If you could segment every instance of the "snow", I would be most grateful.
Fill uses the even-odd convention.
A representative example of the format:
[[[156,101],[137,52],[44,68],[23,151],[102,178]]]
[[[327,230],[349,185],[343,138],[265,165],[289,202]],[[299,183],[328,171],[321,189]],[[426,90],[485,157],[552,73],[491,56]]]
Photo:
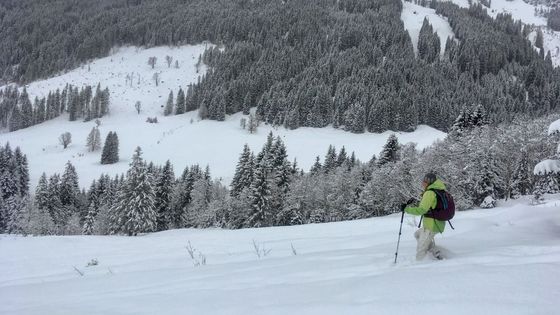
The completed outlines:
[[[547,18],[535,15],[535,8],[547,8],[544,6],[534,6],[522,0],[492,0],[490,8],[484,6],[486,9],[488,14],[494,18],[500,13],[507,13],[511,14],[513,19],[522,21],[523,23],[540,27],[543,31],[543,45],[546,56],[546,52],[550,51],[554,67],[555,66],[560,66],[560,32],[551,29],[547,27]],[[456,4],[461,7],[465,8],[469,7],[467,0],[448,0],[451,2]],[[536,36],[536,32],[532,32],[529,36],[529,38],[534,44]],[[477,0],[473,0],[473,3],[477,3]]]
[[[413,236],[417,222],[410,215],[405,217],[397,264],[393,264],[401,214],[363,220],[324,224],[239,230],[191,229],[174,230],[136,237],[106,236],[66,236],[28,237],[0,235],[0,314],[204,314],[427,314],[557,314],[559,306],[560,246],[558,242],[560,195],[548,195],[545,203],[538,206],[528,206],[530,197],[500,204],[497,208],[457,213],[453,221],[456,230],[447,229],[443,235],[436,236],[436,243],[443,248],[447,259],[415,261],[415,240]],[[189,241],[194,249],[206,256],[207,264],[195,267],[185,248]],[[253,247],[253,241],[269,250],[269,254],[259,259]],[[98,265],[86,266],[93,259],[98,259]]]
[[[536,175],[555,174],[560,174],[560,160],[547,159],[540,162],[535,166],[534,170],[534,174]]]
[[[551,135],[558,133],[560,133],[560,119],[553,122],[549,125],[548,134]]]
[[[297,158],[299,166],[308,171],[317,155],[324,156],[329,145],[335,145],[339,149],[345,146],[347,152],[355,151],[357,158],[367,162],[374,154],[378,155],[391,132],[355,134],[332,128],[301,128],[294,130],[261,125],[256,134],[250,134],[240,127],[241,114],[229,116],[225,122],[199,121],[197,113],[193,112],[175,116],[163,117],[162,112],[170,90],[176,95],[179,87],[195,82],[202,73],[196,73],[196,63],[205,46],[160,47],[145,49],[127,47],[117,50],[111,56],[93,61],[89,66],[84,66],[57,77],[32,83],[28,87],[29,97],[42,96],[57,88],[63,88],[67,82],[77,86],[85,84],[96,85],[100,81],[103,87],[109,87],[111,94],[111,114],[102,118],[100,130],[103,143],[110,130],[118,133],[120,162],[112,165],[100,165],[101,151],[87,152],[86,139],[95,122],[69,122],[66,115],[39,125],[9,133],[0,134],[0,143],[10,142],[12,147],[20,146],[29,159],[31,185],[33,190],[42,172],[62,174],[66,162],[70,160],[77,170],[81,186],[86,187],[102,173],[113,175],[125,172],[136,146],[141,146],[146,160],[162,165],[168,159],[173,163],[176,174],[180,174],[185,166],[197,163],[203,166],[209,165],[213,176],[223,178],[228,185],[233,175],[239,156],[246,142],[253,150],[260,150],[269,132],[282,137],[287,146],[289,159]],[[400,143],[416,142],[421,149],[445,137],[445,133],[426,126],[419,126],[416,131],[409,133],[397,133]],[[72,134],[72,142],[66,150],[58,143],[58,136],[67,131]],[[164,61],[166,54],[180,61],[180,69],[168,68]],[[157,88],[151,78],[154,71],[159,72],[162,81]],[[149,56],[156,56],[158,61],[154,70],[146,63]],[[133,87],[126,87],[126,74],[134,73]],[[138,115],[133,107],[137,100],[142,101],[142,112]],[[146,124],[146,118],[158,116],[159,124]]]
[[[424,7],[409,2],[403,1],[403,10],[401,14],[401,20],[403,21],[405,29],[407,30],[411,38],[415,53],[417,54],[417,49],[420,29],[421,29],[424,19],[426,17],[440,38],[441,49],[439,54],[444,55],[446,41],[448,37],[455,38],[454,34],[446,18],[436,14],[434,9]]]

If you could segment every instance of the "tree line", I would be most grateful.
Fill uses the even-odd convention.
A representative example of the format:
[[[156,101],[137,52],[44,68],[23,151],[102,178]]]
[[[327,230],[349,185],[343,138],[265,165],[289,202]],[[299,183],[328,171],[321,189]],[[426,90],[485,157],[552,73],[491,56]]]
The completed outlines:
[[[176,113],[198,109],[202,119],[224,120],[226,115],[256,107],[259,121],[294,129],[302,126],[321,127],[329,125],[356,133],[414,129],[417,124],[426,124],[446,131],[461,111],[482,104],[492,123],[511,121],[516,115],[525,114],[535,117],[555,112],[560,98],[560,70],[553,67],[549,53],[535,51],[527,38],[530,29],[504,13],[493,19],[487,15],[485,7],[476,3],[467,9],[445,2],[426,2],[447,18],[457,39],[439,38],[428,21],[423,24],[417,57],[414,53],[410,37],[400,19],[402,3],[394,0],[367,0],[257,1],[238,0],[216,1],[193,1],[171,0],[155,1],[95,0],[84,4],[77,0],[42,2],[24,0],[4,2],[0,7],[1,24],[0,33],[5,39],[0,46],[0,67],[4,80],[27,81],[46,76],[107,54],[114,45],[131,44],[144,46],[194,44],[209,41],[219,46],[207,48],[202,60],[210,69],[198,83],[183,87],[175,94],[178,98]],[[443,55],[437,45],[438,41],[446,43]],[[44,24],[57,26],[45,29]]]
[[[400,203],[421,194],[420,180],[426,172],[434,172],[444,181],[455,198],[457,209],[462,210],[494,207],[497,199],[509,199],[534,194],[534,202],[540,202],[543,193],[560,193],[560,176],[556,173],[533,175],[533,168],[541,160],[555,156],[556,138],[548,136],[544,127],[559,116],[538,119],[520,118],[509,124],[488,125],[483,112],[476,111],[463,113],[446,138],[421,151],[412,143],[402,144],[394,134],[389,137],[381,152],[362,162],[345,149],[330,146],[322,159],[318,156],[313,166],[306,171],[298,167],[297,161],[288,162],[288,149],[280,138],[269,134],[260,152],[254,152],[246,145],[242,151],[229,187],[211,177],[210,169],[194,165],[187,168],[177,177],[169,160],[162,166],[144,161],[140,147],[136,149],[127,173],[112,178],[103,174],[86,189],[80,189],[75,168],[68,162],[63,174],[42,175],[33,196],[29,197],[27,161],[19,149],[12,151],[7,144],[0,152],[2,200],[0,221],[3,232],[37,234],[118,234],[131,235],[177,228],[196,228],[219,227],[232,229],[341,221],[386,215],[399,211]]]
[[[68,113],[70,122],[80,119],[84,121],[90,121],[94,119],[100,118],[109,113],[110,99],[110,93],[108,88],[102,89],[99,83],[94,93],[92,86],[87,85],[80,89],[71,85],[67,84],[63,90],[50,91],[46,97],[39,98],[37,96],[32,104],[25,86],[21,93],[17,88],[9,86],[0,90],[0,128],[6,128],[10,131],[14,131],[32,126],[57,117],[64,113]]]

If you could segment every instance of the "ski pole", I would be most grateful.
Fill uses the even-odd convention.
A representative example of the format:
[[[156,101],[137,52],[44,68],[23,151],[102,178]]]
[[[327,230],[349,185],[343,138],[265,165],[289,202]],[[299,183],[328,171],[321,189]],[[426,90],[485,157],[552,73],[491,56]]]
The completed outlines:
[[[404,209],[402,209],[401,212],[402,212],[400,224],[399,233],[398,239],[397,246],[395,254],[395,259],[394,264],[398,263],[397,262],[398,251],[400,242],[400,240],[402,232],[402,228],[404,217]]]

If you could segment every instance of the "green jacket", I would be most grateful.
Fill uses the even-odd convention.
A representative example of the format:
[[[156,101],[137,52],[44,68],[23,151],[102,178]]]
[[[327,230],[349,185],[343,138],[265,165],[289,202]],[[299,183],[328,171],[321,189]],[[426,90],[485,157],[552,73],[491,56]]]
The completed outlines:
[[[446,187],[444,183],[438,179],[433,183],[427,187],[423,194],[422,198],[418,206],[416,207],[409,206],[405,208],[405,212],[414,215],[423,215],[427,213],[430,210],[435,208],[437,204],[437,198],[436,193],[428,189],[446,190]],[[443,233],[446,224],[445,221],[441,221],[431,218],[425,217],[424,215],[422,224],[427,229],[436,233]]]

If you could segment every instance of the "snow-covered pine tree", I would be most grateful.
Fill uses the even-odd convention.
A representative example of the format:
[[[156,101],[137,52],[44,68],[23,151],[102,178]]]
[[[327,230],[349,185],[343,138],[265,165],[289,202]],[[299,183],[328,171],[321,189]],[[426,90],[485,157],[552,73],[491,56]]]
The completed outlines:
[[[337,156],[335,147],[331,145],[330,144],[326,155],[327,156],[325,156],[323,169],[324,173],[328,173],[333,171],[336,168],[337,164]]]
[[[150,174],[147,170],[146,165],[142,158],[142,151],[138,146],[132,159],[123,188],[118,197],[118,204],[115,211],[120,217],[119,222],[121,223],[120,230],[130,236],[136,236],[138,233],[151,232],[156,230],[157,215],[155,207],[155,194],[153,180]]]
[[[37,186],[35,192],[35,206],[39,209],[43,210],[48,209],[49,199],[49,195],[48,182],[47,177],[45,173],[43,173],[40,178]]]
[[[260,163],[255,170],[253,183],[251,186],[251,193],[250,197],[251,203],[251,211],[246,221],[246,226],[253,227],[261,227],[270,225],[271,216],[270,209],[270,201],[271,193],[267,170],[268,169],[266,159],[262,159]]]
[[[80,192],[78,181],[78,176],[75,168],[69,160],[66,164],[65,170],[62,176],[60,184],[60,199],[62,206],[66,206],[70,209],[76,210],[77,203]]]
[[[86,140],[86,146],[88,147],[88,151],[93,152],[101,148],[101,138],[100,133],[98,127],[93,127],[88,136]]]
[[[104,146],[102,152],[101,160],[101,164],[113,164],[118,162],[119,158],[119,144],[118,137],[116,132],[109,132],[106,138]]]
[[[166,105],[164,109],[164,116],[168,116],[172,114],[173,114],[174,106],[174,100],[173,91],[170,91],[168,99]]]
[[[388,138],[386,143],[383,148],[381,152],[377,163],[381,166],[382,165],[393,162],[396,162],[399,156],[400,145],[397,138],[395,134],[391,134]]]
[[[316,157],[315,163],[312,166],[309,172],[310,172],[310,175],[313,176],[318,174],[322,172],[322,165],[320,162],[320,158],[321,157],[317,156]]]
[[[186,111],[185,95],[183,90],[180,88],[177,94],[177,97],[175,114],[178,115],[185,113]]]
[[[20,94],[19,103],[21,107],[21,128],[25,128],[29,127],[33,125],[33,107],[29,98],[29,96],[25,87],[24,86],[23,92]]]
[[[67,208],[63,207],[60,199],[60,189],[61,183],[60,176],[56,173],[50,176],[48,186],[48,197],[46,205],[49,213],[58,231],[62,232],[66,225],[68,221],[70,215],[67,211],[66,212]]]
[[[231,185],[230,195],[233,197],[237,196],[244,189],[250,186],[253,172],[252,167],[252,154],[249,145],[245,144],[242,152],[239,159],[233,179]]]
[[[510,196],[512,199],[516,199],[523,195],[527,195],[531,190],[531,180],[529,167],[528,162],[527,155],[524,151],[516,164],[513,174],[510,186]]]
[[[156,182],[155,191],[155,207],[157,214],[157,230],[161,231],[169,229],[171,221],[171,200],[175,179],[173,169],[171,162],[167,160],[163,168],[161,173],[158,177]]]
[[[15,167],[15,171],[14,175],[16,175],[18,179],[18,184],[19,194],[23,196],[29,194],[29,180],[30,182],[28,163],[26,155],[22,153],[19,147],[16,147],[14,153]]]

